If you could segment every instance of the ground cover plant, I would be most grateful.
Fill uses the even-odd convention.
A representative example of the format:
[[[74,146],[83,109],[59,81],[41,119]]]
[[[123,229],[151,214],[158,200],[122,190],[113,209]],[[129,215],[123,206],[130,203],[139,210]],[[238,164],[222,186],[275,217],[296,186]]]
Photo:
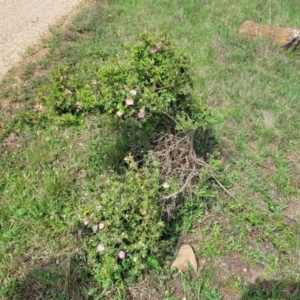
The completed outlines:
[[[37,102],[45,108],[45,114],[69,120],[92,113],[112,115],[124,129],[129,131],[123,136],[134,135],[133,129],[143,132],[150,144],[150,152],[138,148],[136,142],[134,148],[129,146],[129,153],[123,158],[129,167],[123,176],[108,174],[107,185],[97,187],[102,192],[96,199],[88,200],[85,209],[86,220],[80,222],[86,226],[86,249],[91,267],[94,271],[95,280],[104,286],[109,286],[117,281],[139,276],[144,269],[159,268],[159,257],[162,253],[166,254],[163,249],[168,247],[162,238],[165,233],[165,211],[169,219],[173,211],[167,207],[172,204],[176,211],[176,199],[184,194],[187,184],[194,193],[196,172],[201,173],[200,167],[209,166],[193,151],[193,160],[198,162],[198,165],[187,166],[192,163],[189,153],[193,147],[195,133],[199,135],[206,130],[209,122],[209,112],[206,106],[200,104],[197,97],[192,95],[192,81],[189,72],[189,61],[182,53],[174,49],[168,35],[152,36],[145,32],[140,35],[136,45],[126,47],[127,54],[123,57],[111,57],[106,53],[89,68],[79,63],[74,67],[60,67],[49,75],[49,84],[43,86],[39,89]],[[173,136],[173,140],[169,138],[167,143],[161,139],[150,138],[153,134]],[[174,169],[174,159],[179,166],[184,159],[187,165]],[[161,152],[166,148],[164,155],[157,156],[158,146]],[[167,174],[163,170],[167,168],[172,170]],[[163,189],[167,190],[170,195],[164,195]],[[182,178],[180,182],[176,183],[176,177]],[[179,156],[178,150],[185,153]],[[126,126],[129,122],[133,127]]]
[[[240,40],[236,35],[237,27],[247,19],[267,24],[299,27],[299,5],[292,1],[200,1],[128,1],[91,2],[67,31],[57,32],[45,42],[45,48],[29,57],[32,63],[18,73],[9,75],[1,85],[1,151],[0,186],[1,234],[0,239],[1,265],[0,270],[1,296],[10,299],[104,299],[227,299],[299,299],[299,107],[298,102],[299,52],[285,52],[264,41],[255,42]],[[168,179],[170,175],[165,168],[166,180],[158,180],[157,162],[148,156],[148,165],[141,166],[140,160],[153,144],[149,139],[149,131],[141,130],[156,107],[153,98],[149,107],[142,99],[148,92],[146,88],[131,87],[136,77],[122,89],[105,90],[107,94],[122,90],[123,94],[116,94],[111,108],[99,103],[99,112],[89,116],[91,105],[98,105],[97,99],[92,96],[97,86],[103,88],[103,74],[121,68],[132,75],[132,65],[122,59],[124,52],[122,45],[133,45],[145,28],[150,35],[168,33],[175,49],[191,62],[190,75],[193,82],[192,111],[199,106],[201,112],[206,112],[204,102],[208,105],[213,115],[213,131],[206,131],[194,136],[194,148],[218,174],[217,179],[225,189],[218,185],[211,170],[197,180],[195,193],[185,195],[183,203],[164,220],[166,226],[147,232],[155,242],[155,234],[168,236],[173,246],[163,246],[158,252],[167,263],[160,271],[153,252],[141,254],[146,256],[135,265],[122,258],[131,254],[134,243],[123,247],[104,236],[110,228],[110,215],[116,209],[131,211],[129,204],[117,206],[117,199],[123,194],[130,198],[135,197],[130,191],[130,178],[137,174],[131,182],[139,187],[140,194],[147,188],[149,201],[141,202],[141,206],[125,228],[133,227],[148,215],[143,213],[143,205],[152,211],[156,198],[170,195],[180,189],[178,178]],[[182,275],[170,272],[168,267],[174,254],[177,232],[181,232],[178,244],[188,242],[194,247],[200,268],[197,275]],[[98,274],[98,282],[103,282],[106,272],[96,263],[102,260],[102,247],[106,241],[115,248],[110,256],[104,256],[108,260],[114,258],[107,271],[122,277],[125,271],[133,280],[135,267],[145,264],[146,270],[136,283],[124,281],[116,286],[108,288],[95,284],[94,275]],[[149,121],[163,129],[176,126],[174,120],[163,114],[170,123],[162,124]],[[101,197],[108,203],[108,210],[98,210]],[[159,45],[151,45],[149,57],[160,51]],[[111,75],[119,87],[123,79],[116,72]],[[166,91],[159,96],[172,102],[175,98]],[[118,187],[119,176],[124,176],[125,187]],[[47,52],[41,61],[35,59],[41,52]],[[57,79],[64,75],[61,90]],[[137,234],[131,240],[143,239],[142,234]],[[45,95],[58,103],[46,102]],[[115,68],[104,69],[104,62]],[[100,114],[111,109],[111,116]],[[160,79],[152,75],[157,85]],[[219,154],[211,152],[217,146]],[[90,99],[88,105],[80,100]],[[56,110],[67,104],[61,112]],[[184,124],[179,115],[176,120]],[[168,136],[160,136],[165,142]],[[152,214],[153,222],[158,215]],[[98,247],[101,251],[90,252]],[[156,109],[165,113],[164,108]]]

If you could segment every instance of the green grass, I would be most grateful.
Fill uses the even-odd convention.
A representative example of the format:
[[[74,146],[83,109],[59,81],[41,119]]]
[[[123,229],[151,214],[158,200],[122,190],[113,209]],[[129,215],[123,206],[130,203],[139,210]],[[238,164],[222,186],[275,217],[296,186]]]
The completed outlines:
[[[98,299],[183,299],[227,299],[299,299],[300,202],[299,197],[299,148],[300,144],[299,101],[300,58],[299,49],[292,53],[285,52],[264,41],[253,42],[240,39],[236,34],[239,25],[246,20],[300,28],[300,8],[295,1],[254,1],[139,0],[115,1],[92,3],[80,13],[67,31],[56,33],[43,44],[47,53],[44,58],[24,67],[20,74],[8,77],[1,84],[1,102],[10,101],[0,112],[0,132],[2,139],[0,147],[0,284],[8,299],[32,299],[32,292],[37,295],[35,299]],[[162,272],[149,274],[135,285],[117,287],[100,295],[93,285],[85,266],[80,236],[73,233],[73,220],[82,204],[95,195],[102,174],[120,163],[125,145],[115,144],[120,134],[109,121],[98,116],[85,119],[86,126],[63,128],[40,120],[35,104],[35,89],[47,82],[46,73],[60,64],[72,65],[84,61],[86,65],[95,62],[103,49],[117,55],[121,50],[121,43],[131,43],[145,27],[149,32],[168,32],[177,46],[183,50],[192,62],[196,93],[201,93],[215,115],[214,133],[221,155],[223,172],[220,179],[234,197],[230,196],[220,189],[216,197],[216,187],[204,192],[207,201],[196,206],[188,198],[181,212],[181,224],[177,224],[182,233],[178,243],[188,241],[193,245],[198,260],[204,262],[196,276],[180,276],[168,271],[169,257]],[[114,152],[113,160],[104,159]],[[30,122],[26,115],[31,112]]]

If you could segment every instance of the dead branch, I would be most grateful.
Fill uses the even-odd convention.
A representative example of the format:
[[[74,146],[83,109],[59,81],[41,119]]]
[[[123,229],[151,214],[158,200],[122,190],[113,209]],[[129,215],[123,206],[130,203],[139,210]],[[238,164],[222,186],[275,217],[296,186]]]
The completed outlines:
[[[200,178],[204,168],[209,171],[210,175],[223,191],[227,193],[230,197],[235,198],[221,183],[218,179],[217,176],[211,166],[195,153],[194,146],[194,142],[195,130],[188,132],[183,132],[175,134],[165,133],[159,135],[156,140],[153,153],[160,162],[163,177],[167,178],[171,176],[177,176],[180,182],[181,188],[169,195],[162,197],[161,200],[165,202],[175,196],[188,192],[193,192],[193,187],[197,183],[193,183],[193,179],[196,177]]]

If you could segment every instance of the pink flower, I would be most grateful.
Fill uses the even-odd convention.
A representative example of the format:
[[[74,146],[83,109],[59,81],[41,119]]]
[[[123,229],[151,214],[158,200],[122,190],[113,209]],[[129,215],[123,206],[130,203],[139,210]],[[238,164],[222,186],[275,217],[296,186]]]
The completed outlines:
[[[104,245],[100,244],[98,244],[97,249],[98,252],[101,252],[105,250],[105,249]]]
[[[130,99],[127,99],[125,100],[126,106],[130,106],[134,104],[134,100]]]
[[[116,114],[119,118],[120,117],[123,115],[123,112],[119,111],[118,110]]]
[[[65,89],[65,93],[69,94],[67,95],[72,95],[73,94],[71,90],[67,89]]]
[[[118,254],[118,256],[120,259],[124,259],[126,257],[126,253],[124,251],[120,251]]]
[[[152,53],[157,53],[160,49],[160,47],[156,47],[152,49],[151,52]]]
[[[104,223],[99,223],[98,225],[98,229],[101,230],[104,228]]]
[[[86,219],[83,223],[84,226],[87,226],[89,223],[88,219],[87,221]]]
[[[139,111],[137,115],[138,119],[143,119],[145,116],[145,112],[143,111]]]
[[[137,94],[137,91],[133,89],[129,91],[130,94],[134,96]]]

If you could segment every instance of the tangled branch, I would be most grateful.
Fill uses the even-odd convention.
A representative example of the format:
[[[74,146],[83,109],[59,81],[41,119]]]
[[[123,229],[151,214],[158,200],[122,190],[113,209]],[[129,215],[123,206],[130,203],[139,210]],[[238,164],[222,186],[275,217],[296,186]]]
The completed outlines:
[[[161,170],[163,178],[167,178],[176,176],[179,179],[180,189],[160,199],[164,202],[164,207],[174,206],[174,199],[180,195],[193,193],[196,184],[201,178],[203,174],[203,168],[209,171],[210,175],[219,186],[229,195],[233,198],[235,197],[220,183],[212,167],[205,162],[203,158],[197,155],[194,149],[194,145],[195,129],[188,132],[180,132],[175,134],[169,133],[163,133],[157,136],[153,152],[159,161],[161,166]],[[172,204],[165,204],[171,199],[173,199]],[[168,210],[168,216],[170,213],[168,208]]]

